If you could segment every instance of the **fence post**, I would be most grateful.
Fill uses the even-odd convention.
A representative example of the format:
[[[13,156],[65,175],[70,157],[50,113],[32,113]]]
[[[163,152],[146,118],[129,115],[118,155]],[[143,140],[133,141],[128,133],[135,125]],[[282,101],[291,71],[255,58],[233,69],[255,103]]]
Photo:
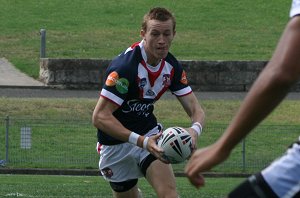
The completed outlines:
[[[5,166],[5,162],[7,161],[5,159],[2,159],[0,158],[0,166]],[[4,153],[4,155],[7,155],[5,154],[6,153],[6,148],[4,148],[3,153]],[[6,129],[6,126],[5,126],[5,129]],[[6,121],[6,119],[4,119]],[[6,144],[5,142],[4,144]],[[6,134],[6,132],[5,133]],[[2,151],[0,150],[0,151]],[[6,124],[5,124],[6,125]],[[5,130],[6,131],[6,130]],[[6,136],[6,135],[5,135]],[[1,157],[1,156],[0,156]]]
[[[40,31],[41,37],[41,43],[40,54],[40,58],[45,58],[46,56],[46,31],[45,29],[41,29]]]
[[[6,157],[5,162],[8,163],[9,159],[8,150],[9,152],[9,125],[10,121],[9,120],[9,116],[7,116],[5,120],[6,122],[6,139],[5,137],[6,143],[6,147],[5,145],[6,149]]]
[[[246,142],[245,144],[246,140],[244,138],[242,141],[242,160],[243,166],[242,164],[243,168],[243,171],[245,171],[246,167]]]

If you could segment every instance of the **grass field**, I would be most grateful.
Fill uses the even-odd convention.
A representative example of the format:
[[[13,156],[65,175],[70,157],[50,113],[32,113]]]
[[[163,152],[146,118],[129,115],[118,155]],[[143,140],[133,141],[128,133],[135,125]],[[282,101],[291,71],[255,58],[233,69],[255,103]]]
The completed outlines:
[[[91,115],[96,102],[94,99],[51,99],[29,98],[18,99],[16,98],[0,98],[0,116],[4,120],[8,114],[12,122],[9,128],[10,162],[7,167],[26,168],[66,168],[97,169],[97,156],[94,151],[94,142],[96,141],[95,130],[91,123]],[[267,163],[275,158],[282,153],[289,144],[296,139],[299,134],[299,117],[294,114],[300,111],[300,102],[295,100],[286,100],[257,128],[253,134],[249,135],[246,141],[245,151],[247,160],[247,172],[256,171]],[[223,132],[242,101],[222,100],[205,100],[200,101],[206,112],[206,123],[203,134],[199,140],[198,147],[202,147],[213,143]],[[161,100],[156,103],[155,113],[159,121],[163,124],[165,128],[171,126],[178,126],[189,127],[191,123],[177,100]],[[236,172],[244,171],[240,164],[242,160],[241,145],[234,150],[234,151],[227,163],[217,171]],[[27,151],[20,148],[20,128],[26,126],[32,128],[33,148]],[[0,142],[4,142],[0,146],[0,150],[5,150],[5,136],[0,134]],[[174,166],[175,172],[182,172],[184,164]],[[72,150],[68,149],[69,144],[76,145]],[[5,131],[4,125],[0,126],[1,131]],[[4,151],[0,154],[3,158]],[[39,156],[38,160],[35,156]]]
[[[108,183],[103,180],[102,178],[94,176],[56,176],[34,175],[0,175],[1,184],[0,187],[0,197],[52,197],[50,198],[59,197],[76,197],[80,198],[87,197],[102,197],[100,198],[112,197],[110,188]],[[219,198],[223,197],[234,187],[244,179],[241,178],[207,178],[206,187],[202,189],[198,190],[191,186],[186,178],[182,177],[178,177],[176,180],[180,197],[185,198],[195,197],[202,198]],[[152,198],[156,197],[155,193],[149,186],[149,185],[145,179],[140,179],[139,184],[138,184],[143,193],[143,198]]]
[[[14,117],[43,118],[50,118],[56,120],[66,120],[70,119],[91,120],[91,116],[96,103],[96,99],[76,99],[72,98],[64,99],[28,98],[12,98],[0,97],[0,117],[4,117],[8,115]],[[206,113],[206,122],[213,124],[225,124],[229,123],[241,103],[241,100],[202,100],[198,102],[203,106]],[[262,123],[265,124],[271,124],[275,125],[278,124],[296,125],[300,123],[300,117],[296,115],[300,110],[300,102],[297,100],[284,100],[280,106]],[[155,103],[155,110],[154,112],[160,122],[169,122],[173,123],[180,122],[190,122],[181,106],[177,100],[167,100],[163,99]]]
[[[19,0],[0,0],[1,9],[0,22],[0,57],[5,57],[21,70],[34,77],[38,77],[39,71],[40,29],[45,28],[47,32],[46,56],[52,58],[100,58],[111,59],[135,41],[140,40],[139,33],[142,16],[151,8],[157,6],[163,6],[171,10],[177,18],[177,33],[171,51],[181,60],[268,60],[270,57],[288,19],[288,14],[291,2],[284,0],[274,0],[270,1],[260,0],[247,1],[221,0],[212,1],[208,0],[192,0],[187,3],[183,1],[170,1],[166,0],[140,1],[129,0],[119,1],[103,0],[99,1],[95,0],[67,0],[63,1],[59,0],[31,0],[27,1]]]
[[[77,119],[82,121],[90,119],[92,111],[96,101],[92,99],[51,99],[29,98],[20,99],[14,98],[0,98],[0,117],[7,115],[17,118],[23,117],[41,119],[51,128],[40,130],[49,135],[49,141],[45,141],[45,137],[45,133],[39,133],[34,136],[40,135],[40,140],[37,146],[41,146],[40,150],[44,150],[46,142],[58,143],[54,150],[48,146],[47,149],[51,154],[56,153],[60,150],[68,150],[64,144],[69,125],[65,120],[72,118]],[[14,197],[111,197],[110,190],[107,183],[98,177],[60,176],[30,175],[0,175],[0,196]],[[204,133],[199,143],[201,147],[214,141],[223,131],[216,126],[228,123],[240,104],[240,101],[213,100],[200,101],[205,109],[207,116],[208,126],[213,127],[218,130],[210,130],[211,133]],[[182,197],[187,197],[218,198],[223,197],[235,186],[243,179],[239,178],[208,178],[206,187],[199,191],[194,189],[185,178],[177,177],[178,189]],[[270,145],[275,145],[271,148],[279,148],[283,151],[286,147],[299,133],[292,133],[287,129],[288,134],[284,135],[270,131],[268,136],[257,131],[255,136],[250,136],[247,140],[247,145],[253,142],[258,152],[255,153],[247,148],[250,157],[262,159],[275,158],[279,155],[274,156],[274,149],[268,149]],[[299,123],[299,117],[295,116],[294,112],[300,112],[300,102],[293,100],[286,100],[280,106],[265,122],[264,124],[272,126],[276,124],[280,124],[288,126]],[[176,100],[162,100],[157,103],[156,113],[160,121],[167,123],[184,122],[184,119],[178,119],[185,116]],[[76,134],[73,126],[71,130],[73,134],[79,141],[86,140],[86,145],[88,150],[94,150],[94,135],[84,132],[86,127],[80,128],[76,127]],[[147,184],[145,180],[140,180],[140,186],[144,193],[144,197],[156,197],[153,191]],[[56,123],[50,124],[54,119],[62,121],[65,133],[58,135],[51,136],[51,131],[54,129],[58,130],[60,126]],[[238,161],[241,159],[235,159],[240,153],[240,147],[232,153],[231,160]],[[56,164],[50,160],[46,168],[61,168],[61,164]],[[29,164],[25,161],[16,167],[40,167],[35,164]],[[221,170],[230,172],[240,170],[240,168],[235,169],[225,165]],[[182,172],[184,164],[174,167],[175,172]],[[83,164],[75,163],[73,167],[65,163],[66,168],[77,168]],[[97,158],[94,163],[90,163],[85,166],[96,168],[97,164]],[[13,142],[19,143],[19,137],[16,133]],[[12,156],[16,156],[25,152],[20,150]],[[39,156],[39,153],[33,153],[34,157]],[[79,150],[73,150],[73,154],[81,151]],[[40,122],[38,127],[42,127],[43,123]],[[3,136],[0,136],[1,143],[3,141]],[[82,139],[82,133],[87,134]],[[253,171],[251,168],[247,171]]]

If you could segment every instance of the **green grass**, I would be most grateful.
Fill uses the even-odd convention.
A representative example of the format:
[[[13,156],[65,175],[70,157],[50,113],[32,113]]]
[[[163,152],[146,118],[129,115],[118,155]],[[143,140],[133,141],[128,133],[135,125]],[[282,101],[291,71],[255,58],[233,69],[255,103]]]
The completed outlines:
[[[157,6],[163,6],[171,10],[177,18],[177,33],[171,51],[181,60],[265,60],[269,59],[288,19],[288,14],[291,2],[283,0],[263,1],[265,0],[239,1],[230,0],[226,1],[218,0],[213,1],[207,0],[200,1],[192,0],[187,3],[183,1],[169,1],[165,0],[141,1],[128,0],[120,1],[104,0],[100,1],[94,0],[67,0],[63,1],[55,0],[48,1],[44,0],[0,0],[1,9],[0,22],[0,56],[5,57],[20,69],[31,76],[37,78],[39,74],[40,29],[45,28],[47,32],[46,55],[51,58],[96,58],[111,59],[134,42],[140,40],[139,31],[143,15],[151,8]]]
[[[34,98],[0,98],[0,117],[4,120],[7,115],[10,117],[11,121],[9,128],[10,133],[10,163],[6,166],[10,167],[29,168],[66,168],[97,169],[97,165],[98,157],[94,150],[96,138],[95,133],[95,129],[92,125],[91,120],[92,112],[97,100],[92,99],[56,99]],[[252,134],[247,137],[245,150],[246,156],[246,163],[242,168],[242,144],[238,145],[227,162],[220,166],[214,169],[214,171],[228,172],[253,172],[258,170],[284,152],[289,144],[299,136],[300,124],[299,117],[294,112],[300,112],[300,102],[296,100],[285,100]],[[205,110],[206,114],[206,123],[203,134],[199,140],[198,147],[202,147],[211,144],[220,137],[241,103],[239,100],[202,100],[201,104]],[[165,128],[176,125],[186,127],[190,127],[190,121],[177,100],[161,100],[156,103],[155,113],[159,121],[163,124]],[[33,130],[32,137],[35,142],[30,150],[25,150],[20,148],[20,127],[29,126]],[[185,164],[174,165],[175,172],[182,172]],[[0,142],[5,142],[5,136],[0,134]],[[5,150],[5,144],[0,144],[0,150]],[[0,127],[1,131],[5,131],[4,124]]]
[[[112,197],[110,188],[108,183],[103,180],[102,178],[93,176],[54,176],[32,175],[0,175],[1,184],[0,187],[0,196],[15,197],[81,197]],[[176,180],[180,197],[185,198],[195,197],[204,198],[218,198],[223,197],[234,187],[244,179],[241,178],[207,178],[206,183],[206,187],[200,190],[196,190],[193,186],[191,186],[186,178],[178,177]],[[154,192],[145,179],[140,179],[138,184],[143,194],[144,198],[156,197]]]
[[[88,99],[84,98],[74,99],[67,99],[59,98],[55,99],[37,98],[12,98],[0,97],[0,117],[4,117],[7,115],[14,117],[41,118],[48,118],[56,120],[65,120],[74,119],[90,121],[93,110],[96,104],[96,99]],[[206,114],[206,122],[214,124],[228,124],[238,109],[241,103],[241,100],[201,100],[199,102],[204,109]],[[280,106],[262,123],[265,124],[272,124],[276,125],[280,124],[295,125],[300,124],[300,117],[296,115],[300,110],[300,102],[297,100],[284,100]],[[160,99],[155,105],[155,110],[154,112],[160,122],[173,123],[179,122],[190,123],[189,119],[178,101],[174,100]]]

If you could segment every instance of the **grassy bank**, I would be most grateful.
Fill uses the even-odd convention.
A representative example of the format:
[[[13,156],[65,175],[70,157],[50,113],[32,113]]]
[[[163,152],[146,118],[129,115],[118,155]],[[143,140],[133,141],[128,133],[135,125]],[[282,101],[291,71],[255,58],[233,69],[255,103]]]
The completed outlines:
[[[118,54],[133,42],[140,40],[139,33],[142,16],[151,8],[157,6],[163,6],[171,10],[177,18],[177,33],[171,50],[179,59],[183,60],[265,60],[269,59],[285,25],[288,19],[290,1],[278,0],[269,1],[259,0],[238,2],[233,0],[224,1],[220,0],[211,1],[207,0],[200,1],[192,0],[187,3],[183,1],[140,1],[126,0],[121,2],[104,0],[100,1],[92,0],[83,1],[79,0],[70,0],[62,1],[58,0],[44,1],[32,0],[28,1],[16,0],[0,0],[1,9],[0,22],[1,29],[0,34],[0,57],[5,57],[20,69],[37,79],[39,71],[40,29],[45,28],[47,32],[46,56],[54,58],[101,58],[110,59]]]

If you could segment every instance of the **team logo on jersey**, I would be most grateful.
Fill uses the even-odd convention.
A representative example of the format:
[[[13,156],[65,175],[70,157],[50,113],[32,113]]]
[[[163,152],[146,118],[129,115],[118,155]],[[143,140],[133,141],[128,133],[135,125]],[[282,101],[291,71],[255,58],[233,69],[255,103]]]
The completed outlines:
[[[121,79],[117,80],[116,85],[116,89],[122,94],[124,94],[128,92],[129,83],[127,79],[123,78],[119,78]]]
[[[119,76],[117,72],[115,71],[114,71],[110,73],[106,80],[105,84],[108,86],[115,86],[119,78]]]
[[[128,100],[122,111],[124,113],[133,113],[139,116],[147,117],[152,113],[154,109],[153,102],[145,102],[138,100],[130,100],[129,102]]]
[[[162,78],[163,78],[163,82],[162,85],[166,87],[169,87],[171,83],[170,76],[170,74],[164,74]]]
[[[108,86],[116,86],[117,91],[122,94],[124,94],[128,92],[129,83],[127,79],[123,78],[120,78],[119,80],[119,75],[116,71],[112,71],[114,72],[111,72],[107,78],[105,83],[107,87]]]
[[[146,93],[147,96],[154,96],[155,95],[154,91],[153,91],[149,89]]]
[[[180,83],[181,81],[181,83],[186,85],[187,83],[188,85],[187,77],[186,76],[186,72],[183,70],[181,77]]]

